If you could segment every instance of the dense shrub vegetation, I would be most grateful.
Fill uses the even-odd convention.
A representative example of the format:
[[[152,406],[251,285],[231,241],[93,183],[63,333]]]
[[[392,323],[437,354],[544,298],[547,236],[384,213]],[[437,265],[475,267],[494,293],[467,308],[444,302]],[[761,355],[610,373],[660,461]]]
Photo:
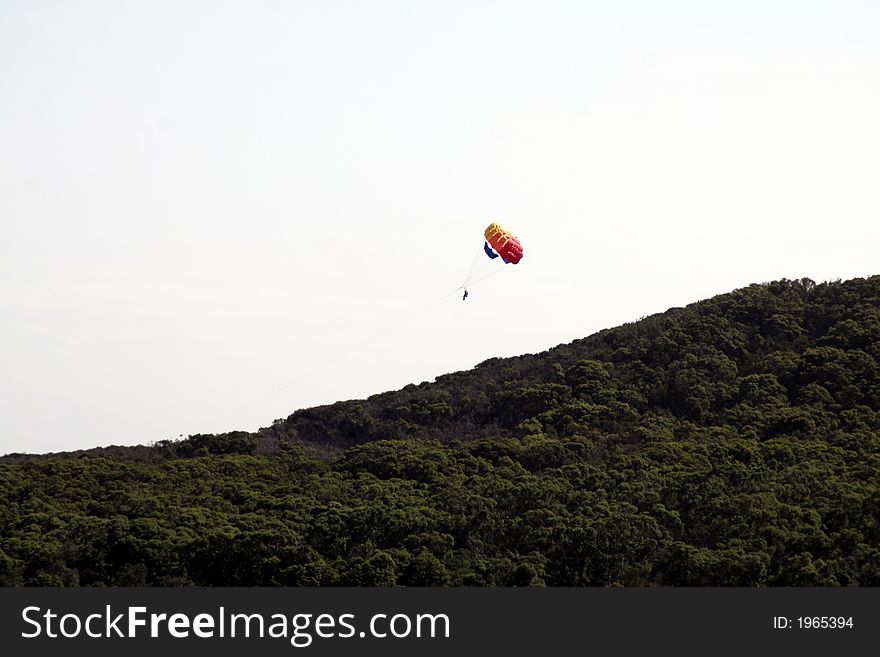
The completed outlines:
[[[363,400],[299,411],[259,432],[192,436],[185,441],[44,456],[9,455],[0,460],[0,583],[8,585],[812,585],[880,585],[880,277],[817,285],[806,279],[753,286],[611,330],[536,355],[490,360],[473,369]]]

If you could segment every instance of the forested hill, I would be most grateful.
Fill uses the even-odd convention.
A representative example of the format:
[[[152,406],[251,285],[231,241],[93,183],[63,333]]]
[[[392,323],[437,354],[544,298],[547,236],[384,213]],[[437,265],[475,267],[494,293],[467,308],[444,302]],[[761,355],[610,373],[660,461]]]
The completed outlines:
[[[7,584],[120,584],[607,585],[880,585],[880,277],[817,285],[806,279],[755,285],[607,331],[540,354],[488,361],[472,369],[369,398],[300,411],[258,432],[192,436],[185,441],[37,457],[12,455],[0,460],[0,582]]]
[[[641,442],[664,434],[660,427],[689,432],[700,426],[734,429],[739,437],[761,440],[782,436],[824,435],[851,425],[877,426],[874,414],[880,407],[880,277],[818,286],[808,279],[756,285],[600,333],[537,355],[488,360],[470,371],[440,376],[435,382],[407,386],[403,390],[301,411],[261,432],[265,436],[299,442],[328,450],[380,439],[430,438],[441,441],[533,435],[561,436],[611,434],[626,442]]]

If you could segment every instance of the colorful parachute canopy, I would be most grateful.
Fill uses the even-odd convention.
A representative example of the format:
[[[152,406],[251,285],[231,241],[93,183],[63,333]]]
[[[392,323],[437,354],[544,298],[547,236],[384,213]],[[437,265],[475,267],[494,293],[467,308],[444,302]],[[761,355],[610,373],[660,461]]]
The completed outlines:
[[[500,255],[506,264],[517,264],[523,256],[523,249],[518,239],[497,223],[492,223],[486,228],[485,233],[486,245],[484,248],[487,254],[491,259]],[[491,253],[492,248],[497,255]]]

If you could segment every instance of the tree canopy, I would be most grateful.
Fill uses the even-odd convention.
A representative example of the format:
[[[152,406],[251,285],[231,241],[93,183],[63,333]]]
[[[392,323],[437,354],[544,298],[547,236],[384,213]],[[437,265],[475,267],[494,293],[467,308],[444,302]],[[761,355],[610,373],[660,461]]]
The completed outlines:
[[[7,585],[501,585],[741,585],[880,586],[880,277],[820,284],[804,279],[755,285],[584,338],[539,354],[486,361],[473,369],[373,397],[298,411],[259,431],[196,436],[137,448],[116,447],[53,455],[8,455],[0,460],[0,583]]]

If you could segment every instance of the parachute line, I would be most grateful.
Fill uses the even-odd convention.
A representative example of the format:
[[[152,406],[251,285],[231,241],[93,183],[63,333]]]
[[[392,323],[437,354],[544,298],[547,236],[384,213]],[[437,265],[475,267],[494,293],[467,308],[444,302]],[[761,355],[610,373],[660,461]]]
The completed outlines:
[[[491,260],[485,257],[484,247],[479,247],[476,251],[470,267],[459,289],[463,289],[474,283],[478,278],[482,278],[484,272],[495,263]]]

